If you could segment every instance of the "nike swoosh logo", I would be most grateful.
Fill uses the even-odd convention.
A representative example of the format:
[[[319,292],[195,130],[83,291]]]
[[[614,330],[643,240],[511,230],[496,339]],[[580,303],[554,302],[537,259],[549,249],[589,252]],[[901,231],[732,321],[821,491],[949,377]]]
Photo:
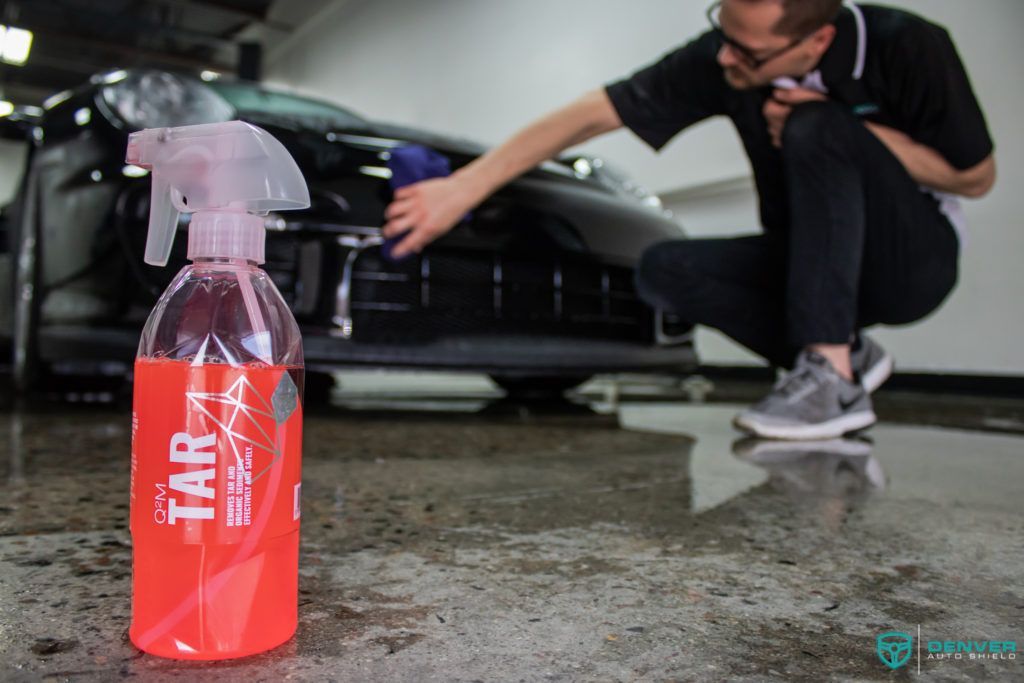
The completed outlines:
[[[839,403],[841,410],[846,411],[850,409],[853,405],[857,403],[860,397],[858,397],[849,401],[845,401],[840,398]]]

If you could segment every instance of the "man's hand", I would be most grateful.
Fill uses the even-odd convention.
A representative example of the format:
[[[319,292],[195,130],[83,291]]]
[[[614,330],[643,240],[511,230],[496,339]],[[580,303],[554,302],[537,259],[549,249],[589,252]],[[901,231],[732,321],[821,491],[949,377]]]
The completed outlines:
[[[499,188],[521,174],[568,148],[582,143],[598,135],[619,129],[624,125],[605,90],[598,88],[527,126],[497,148],[491,150],[446,178],[429,179],[395,191],[393,202],[386,208],[383,235],[390,239],[409,232],[393,249],[392,255],[397,258],[422,250],[425,246],[450,230],[470,210]]]
[[[763,113],[766,120],[773,145],[778,148],[782,147],[781,137],[788,117],[794,107],[805,102],[818,101],[823,101],[827,99],[825,95],[816,91],[798,87],[789,89],[781,88],[776,88],[771,97],[766,100],[763,109]]]
[[[419,252],[428,244],[450,231],[476,203],[476,197],[458,176],[451,176],[421,181],[395,190],[393,202],[385,210],[386,223],[382,231],[384,238],[392,238],[408,233],[392,250],[393,258],[400,258],[412,252]]]

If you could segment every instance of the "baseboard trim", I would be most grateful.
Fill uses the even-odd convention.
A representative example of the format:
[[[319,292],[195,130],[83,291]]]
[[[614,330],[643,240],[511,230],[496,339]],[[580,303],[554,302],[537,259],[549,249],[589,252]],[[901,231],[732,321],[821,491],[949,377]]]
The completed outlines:
[[[948,373],[930,373],[896,372],[879,391],[883,392],[906,391],[1018,398],[1024,399],[1024,376],[1012,375],[991,375]],[[701,365],[696,372],[711,379],[729,381],[772,382],[775,377],[774,371],[768,367],[752,366]]]

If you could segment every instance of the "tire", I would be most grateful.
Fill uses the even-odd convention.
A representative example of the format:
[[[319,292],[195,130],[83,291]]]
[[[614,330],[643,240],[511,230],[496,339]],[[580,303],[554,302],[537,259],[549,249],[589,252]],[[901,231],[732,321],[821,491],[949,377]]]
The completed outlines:
[[[38,349],[39,324],[40,320],[41,264],[42,247],[39,241],[39,226],[37,204],[37,190],[34,172],[30,171],[31,175],[25,187],[24,201],[17,225],[13,268],[12,373],[15,392],[26,394],[38,384],[41,364]]]
[[[507,392],[508,397],[520,398],[543,399],[559,398],[567,391],[580,385],[589,379],[590,375],[552,376],[520,376],[490,375],[492,381]]]
[[[304,377],[303,405],[305,410],[307,406],[311,409],[317,407],[322,407],[330,403],[331,394],[336,382],[332,374],[325,372],[306,370]]]

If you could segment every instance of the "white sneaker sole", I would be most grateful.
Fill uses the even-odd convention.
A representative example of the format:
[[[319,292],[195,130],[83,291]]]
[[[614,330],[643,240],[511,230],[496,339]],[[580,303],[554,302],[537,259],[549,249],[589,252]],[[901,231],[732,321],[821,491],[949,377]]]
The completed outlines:
[[[862,386],[868,393],[872,393],[878,389],[892,374],[894,367],[894,362],[893,358],[890,354],[885,353],[882,358],[871,367],[867,372],[862,375],[861,382]]]
[[[875,413],[869,410],[856,413],[845,414],[824,422],[819,423],[796,425],[776,425],[765,423],[760,423],[754,419],[746,418],[741,415],[736,417],[734,421],[735,426],[742,430],[763,438],[772,439],[793,440],[831,439],[840,437],[845,434],[864,429],[874,424],[877,420]]]

